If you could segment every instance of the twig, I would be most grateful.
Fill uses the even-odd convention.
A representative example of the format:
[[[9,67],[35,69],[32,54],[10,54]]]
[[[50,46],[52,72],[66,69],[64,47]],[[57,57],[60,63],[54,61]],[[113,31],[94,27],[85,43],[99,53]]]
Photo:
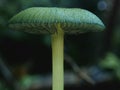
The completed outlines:
[[[0,59],[0,71],[5,79],[6,83],[9,87],[11,90],[19,90],[18,84],[15,80],[15,79],[10,71],[6,66],[1,58]]]
[[[77,75],[80,79],[82,79],[91,84],[95,84],[95,81],[85,72],[80,69],[80,68],[75,62],[69,55],[65,54],[65,61],[71,66],[73,70]]]

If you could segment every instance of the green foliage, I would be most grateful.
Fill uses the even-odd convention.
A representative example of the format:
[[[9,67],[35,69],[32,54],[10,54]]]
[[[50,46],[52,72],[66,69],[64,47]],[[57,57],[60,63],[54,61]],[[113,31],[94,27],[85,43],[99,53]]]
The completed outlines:
[[[100,62],[100,66],[104,67],[105,68],[114,69],[114,70],[119,67],[120,63],[120,61],[118,57],[114,54],[109,52],[110,53],[107,53],[104,59]]]
[[[116,76],[120,79],[120,58],[117,57],[119,56],[117,56],[113,53],[112,52],[108,52],[103,60],[101,60],[101,62],[99,64],[102,68],[107,69],[111,69]]]

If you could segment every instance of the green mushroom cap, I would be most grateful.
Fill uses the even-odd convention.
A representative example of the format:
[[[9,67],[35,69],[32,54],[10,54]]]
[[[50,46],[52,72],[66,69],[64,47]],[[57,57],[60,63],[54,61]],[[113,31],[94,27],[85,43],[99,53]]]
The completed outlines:
[[[17,30],[27,32],[40,34],[41,33],[53,33],[57,31],[57,27],[56,27],[59,23],[60,27],[64,30],[64,33],[72,34],[73,33],[81,33],[95,31],[101,31],[105,29],[105,27],[101,20],[95,15],[92,13],[88,11],[83,9],[73,8],[66,8],[48,7],[34,7],[22,11],[13,17],[9,22],[9,27],[15,30]]]

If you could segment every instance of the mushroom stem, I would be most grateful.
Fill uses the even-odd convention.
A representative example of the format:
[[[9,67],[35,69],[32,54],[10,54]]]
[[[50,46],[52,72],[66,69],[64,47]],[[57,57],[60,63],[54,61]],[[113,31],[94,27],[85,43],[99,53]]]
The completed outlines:
[[[59,24],[55,27],[57,28],[57,32],[53,33],[55,34],[52,34],[51,38],[52,42],[52,65],[53,63],[52,68],[52,75],[53,73],[52,78],[52,90],[64,90],[64,33],[60,26],[60,24]]]

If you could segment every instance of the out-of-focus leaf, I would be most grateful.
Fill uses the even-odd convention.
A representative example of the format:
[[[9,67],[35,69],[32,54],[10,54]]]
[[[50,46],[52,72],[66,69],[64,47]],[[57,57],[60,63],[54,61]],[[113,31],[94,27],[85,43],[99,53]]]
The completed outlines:
[[[119,58],[113,53],[109,52],[109,54],[108,52],[104,59],[100,62],[100,66],[104,68],[113,69],[114,69],[114,70],[118,68],[120,64]]]

